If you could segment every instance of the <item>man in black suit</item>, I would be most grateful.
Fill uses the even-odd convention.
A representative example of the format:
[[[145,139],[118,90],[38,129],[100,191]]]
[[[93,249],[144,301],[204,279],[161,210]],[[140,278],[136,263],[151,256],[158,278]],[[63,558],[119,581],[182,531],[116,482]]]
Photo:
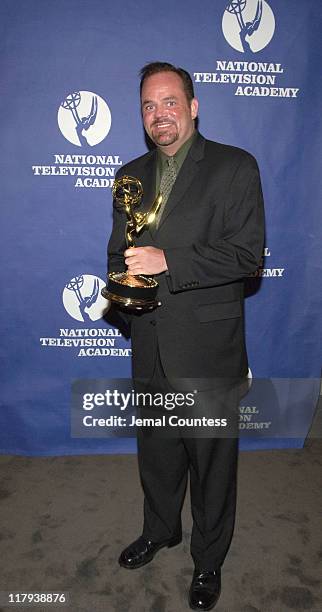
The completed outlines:
[[[122,552],[118,563],[129,569],[137,568],[151,561],[160,548],[181,542],[181,511],[189,472],[193,523],[191,550],[195,568],[189,595],[191,609],[208,610],[214,606],[220,595],[221,568],[232,538],[235,514],[238,443],[236,432],[239,382],[247,375],[248,366],[244,335],[243,280],[257,269],[262,254],[264,229],[263,204],[259,173],[256,161],[247,151],[206,140],[195,128],[198,107],[189,73],[168,63],[155,62],[144,67],[141,73],[141,105],[144,128],[156,148],[121,168],[116,178],[129,174],[141,180],[144,191],[142,210],[148,210],[158,191],[165,197],[155,225],[136,239],[137,248],[127,250],[124,237],[125,211],[114,201],[113,229],[109,244],[109,271],[121,271],[127,268],[130,274],[155,275],[159,285],[158,298],[162,305],[154,310],[138,314],[123,315],[130,321],[133,356],[133,380],[148,380],[148,389],[165,393],[183,388],[198,389],[197,414],[230,416],[235,434],[221,436],[216,433],[188,436],[187,432],[161,437],[154,432],[144,433],[143,428],[138,430],[138,460],[144,495],[144,522],[142,535]]]

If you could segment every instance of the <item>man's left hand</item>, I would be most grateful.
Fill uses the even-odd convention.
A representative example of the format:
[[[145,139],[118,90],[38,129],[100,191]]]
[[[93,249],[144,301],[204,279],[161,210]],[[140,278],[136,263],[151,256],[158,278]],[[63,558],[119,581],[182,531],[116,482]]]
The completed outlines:
[[[142,247],[129,248],[124,252],[125,262],[128,268],[128,272],[133,275],[144,274],[151,275],[158,274],[167,270],[167,264],[163,250],[150,246]]]

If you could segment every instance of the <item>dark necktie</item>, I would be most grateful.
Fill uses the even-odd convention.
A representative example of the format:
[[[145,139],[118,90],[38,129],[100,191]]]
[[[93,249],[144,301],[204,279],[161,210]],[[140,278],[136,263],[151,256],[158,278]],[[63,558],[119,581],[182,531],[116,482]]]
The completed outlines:
[[[168,157],[166,161],[166,167],[162,175],[160,185],[160,192],[162,196],[162,202],[157,216],[156,223],[156,228],[158,228],[161,219],[164,211],[164,209],[171,191],[177,176],[177,166],[176,162],[173,157]]]

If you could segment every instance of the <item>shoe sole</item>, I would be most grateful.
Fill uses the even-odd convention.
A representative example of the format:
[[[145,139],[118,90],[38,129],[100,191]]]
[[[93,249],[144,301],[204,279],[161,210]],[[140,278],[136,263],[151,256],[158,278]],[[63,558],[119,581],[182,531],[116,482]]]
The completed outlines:
[[[138,569],[149,563],[153,560],[155,555],[163,548],[171,548],[181,543],[182,542],[182,538],[168,542],[170,543],[163,545],[162,545],[156,549],[152,557],[135,565],[136,566],[131,566],[124,564],[123,563],[120,559],[118,560],[119,564],[122,568],[129,569],[131,570]]]

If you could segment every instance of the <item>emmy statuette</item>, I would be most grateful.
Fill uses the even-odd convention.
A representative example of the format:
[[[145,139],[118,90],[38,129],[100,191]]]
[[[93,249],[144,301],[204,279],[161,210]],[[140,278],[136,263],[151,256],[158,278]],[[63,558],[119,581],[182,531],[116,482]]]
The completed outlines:
[[[123,307],[133,310],[150,310],[161,304],[156,298],[158,287],[157,281],[152,277],[144,275],[132,275],[127,272],[111,272],[108,276],[108,285],[101,290],[103,297]],[[128,248],[135,248],[134,240],[134,236],[137,236],[154,222],[161,205],[162,199],[162,195],[158,194],[149,211],[143,212],[134,212],[134,206],[139,204],[142,198],[143,192],[142,184],[137,178],[129,176],[124,176],[114,181],[112,192],[113,197],[120,205],[124,207],[127,216],[126,231],[126,243]]]

